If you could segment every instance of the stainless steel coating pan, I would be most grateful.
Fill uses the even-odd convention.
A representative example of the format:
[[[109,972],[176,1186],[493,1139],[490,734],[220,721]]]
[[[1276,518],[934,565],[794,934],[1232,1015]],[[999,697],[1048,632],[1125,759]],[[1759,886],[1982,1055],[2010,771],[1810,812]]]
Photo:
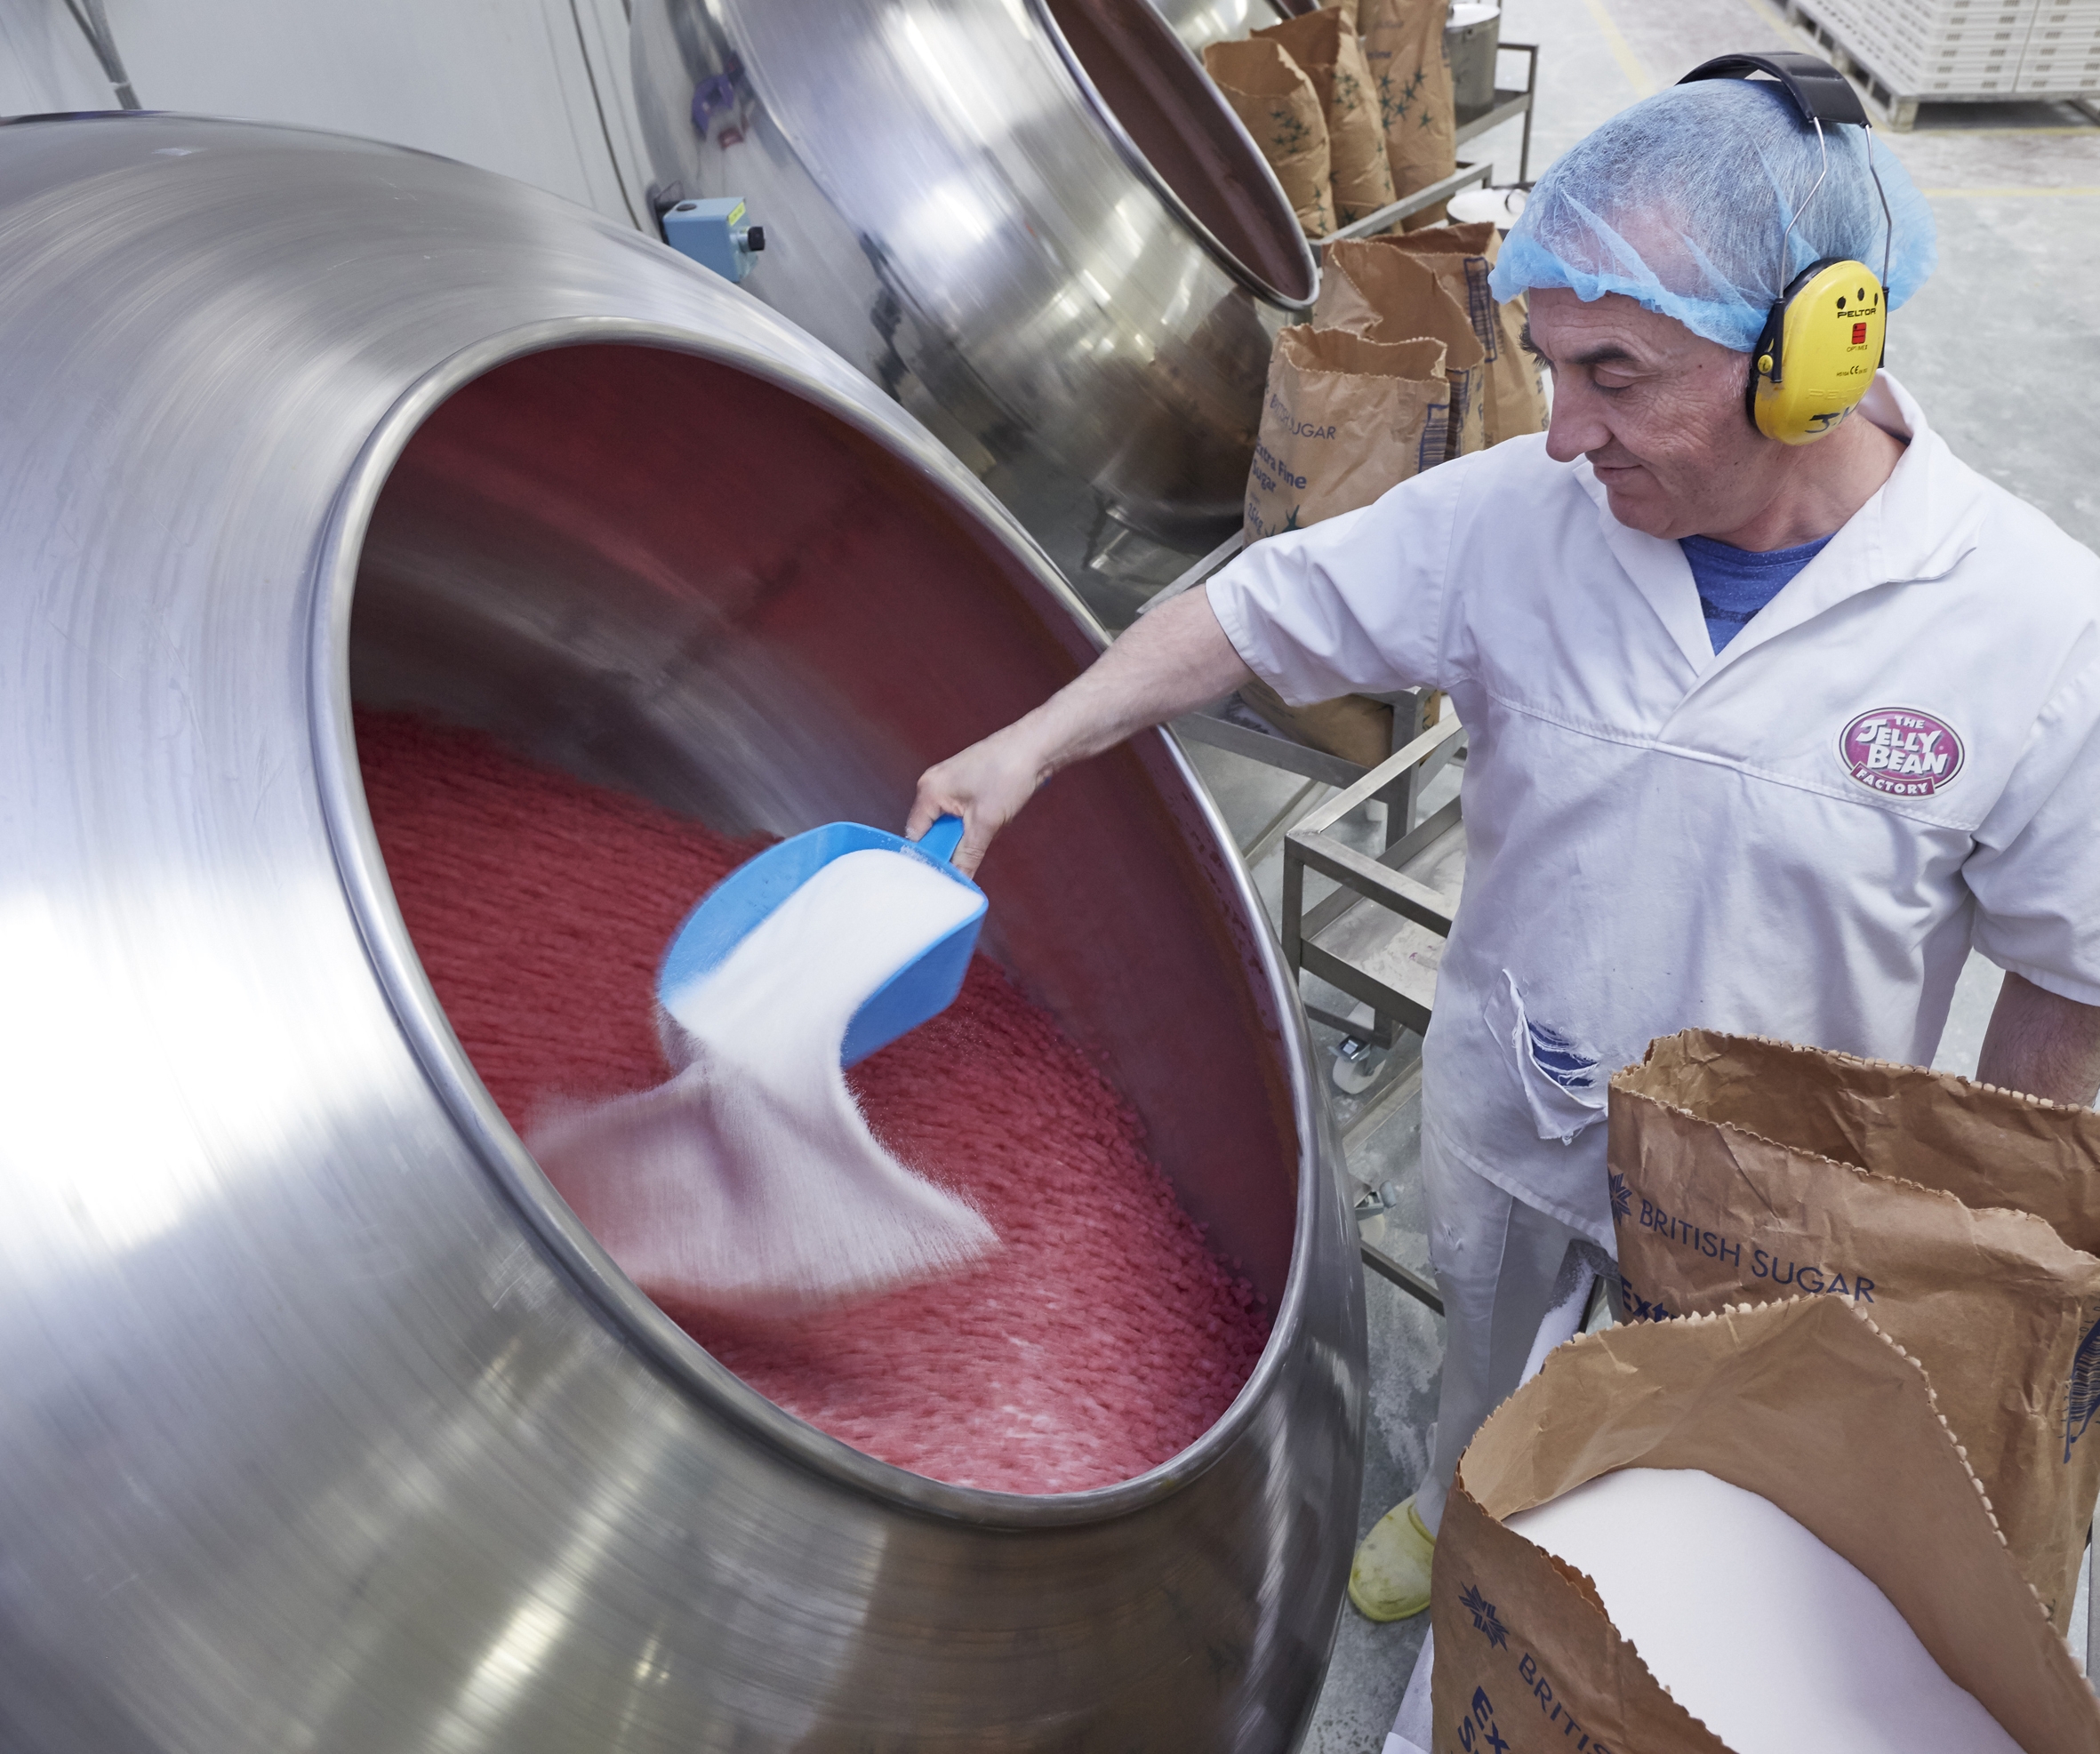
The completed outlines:
[[[1319,281],[1312,253],[1270,167],[1183,42],[1146,0],[635,0],[632,31],[634,84],[661,204],[676,197],[743,196],[767,243],[744,286],[827,343],[926,422],[1038,538],[1099,613],[1118,623],[1155,588],[1239,526],[1273,335],[1284,323],[1309,320]]]
[[[322,134],[151,115],[0,125],[0,1746],[19,1754],[291,1754],[294,1751],[1285,1750],[1301,1732],[1325,1665],[1357,1514],[1365,1361],[1360,1287],[1301,1019],[1260,909],[1214,814],[1167,740],[1151,735],[1049,786],[987,867],[998,957],[1112,1070],[1191,1209],[1270,1300],[1275,1335],[1238,1401],[1183,1455],[1112,1489],[1035,1500],[947,1487],[870,1460],[765,1403],[641,1298],[553,1193],[461,1056],[402,927],[364,807],[349,716],[353,697],[484,726],[541,758],[738,830],[900,817],[921,766],[1023,709],[1090,659],[1101,637],[1049,563],[972,475],[877,387],[774,312],[658,245],[524,186],[427,156]]]

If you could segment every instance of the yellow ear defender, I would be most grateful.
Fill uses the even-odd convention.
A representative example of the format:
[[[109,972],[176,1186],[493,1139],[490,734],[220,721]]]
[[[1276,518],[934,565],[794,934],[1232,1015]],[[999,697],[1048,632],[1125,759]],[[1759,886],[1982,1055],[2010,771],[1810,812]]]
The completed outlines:
[[[1855,260],[1828,259],[1815,263],[1792,281],[1772,312],[1753,353],[1748,400],[1751,417],[1760,433],[1789,445],[1807,445],[1834,428],[1863,398],[1883,359],[1887,314],[1882,284],[1872,270]]]
[[[1867,159],[1886,220],[1883,271],[1879,278],[1864,262],[1849,259],[1823,258],[1791,279],[1771,310],[1751,356],[1745,409],[1759,433],[1790,445],[1807,445],[1834,429],[1864,397],[1885,356],[1887,303],[1885,284],[1894,226],[1869,142]],[[1817,180],[1791,217],[1779,248],[1783,276],[1794,226],[1819,191],[1829,171],[1824,124],[1872,127],[1856,92],[1834,67],[1812,56],[1788,52],[1766,55],[1731,55],[1705,62],[1678,83],[1767,73],[1780,84],[1815,128],[1823,153]]]

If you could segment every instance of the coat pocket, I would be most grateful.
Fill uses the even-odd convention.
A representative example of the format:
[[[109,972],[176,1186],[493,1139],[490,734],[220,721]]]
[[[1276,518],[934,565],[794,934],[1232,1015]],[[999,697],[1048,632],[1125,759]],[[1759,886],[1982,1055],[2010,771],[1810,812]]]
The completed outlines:
[[[1491,1031],[1509,1055],[1540,1138],[1567,1141],[1606,1117],[1608,1080],[1598,1070],[1598,1059],[1562,1032],[1530,1020],[1515,979],[1505,968],[1498,982],[1491,985],[1482,1010]]]

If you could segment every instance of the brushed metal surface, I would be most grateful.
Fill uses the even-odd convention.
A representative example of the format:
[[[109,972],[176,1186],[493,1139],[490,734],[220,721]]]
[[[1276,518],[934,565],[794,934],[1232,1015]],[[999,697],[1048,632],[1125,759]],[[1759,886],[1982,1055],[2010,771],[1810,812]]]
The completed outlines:
[[[1212,43],[1246,36],[1248,33],[1316,8],[1309,0],[1150,0],[1178,36],[1196,53]]]
[[[1313,256],[1269,166],[1186,47],[1145,0],[635,0],[633,80],[660,196],[741,194],[766,231],[767,249],[744,285],[852,362],[926,422],[1035,534],[1099,612],[1118,623],[1154,589],[1238,524],[1274,331],[1310,310],[1319,284]],[[1157,565],[1142,577],[1090,565],[1127,529]]]
[[[480,723],[576,770],[738,827],[898,814],[919,764],[1018,709],[1088,659],[1100,637],[1043,557],[963,469],[866,380],[772,312],[664,249],[538,191],[438,159],[326,135],[155,116],[0,125],[0,967],[8,973],[1,1064],[0,1744],[12,1754],[286,1754],[286,1750],[1286,1750],[1302,1731],[1330,1646],[1357,1507],[1365,1366],[1361,1293],[1302,1021],[1255,899],[1191,775],[1158,734],[1058,781],[987,867],[1001,957],[1113,1069],[1187,1199],[1277,1307],[1274,1339],[1225,1419],[1164,1468],[1101,1493],[1031,1499],[950,1488],[872,1462],[781,1413],[729,1376],[634,1290],[555,1197],[460,1054],[401,928],[363,809],[348,716],[351,693]]]

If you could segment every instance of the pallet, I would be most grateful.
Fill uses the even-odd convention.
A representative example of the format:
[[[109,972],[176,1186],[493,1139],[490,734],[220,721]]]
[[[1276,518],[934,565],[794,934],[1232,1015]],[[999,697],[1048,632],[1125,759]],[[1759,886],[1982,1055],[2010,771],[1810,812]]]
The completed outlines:
[[[1829,60],[1864,88],[1865,94],[1880,110],[1890,132],[1905,132],[1913,129],[1920,103],[2068,102],[2100,121],[2100,92],[2063,92],[2022,91],[2016,76],[2009,89],[1907,92],[1862,58],[1839,33],[1800,0],[1781,0],[1785,18],[1792,28],[1815,43]]]

